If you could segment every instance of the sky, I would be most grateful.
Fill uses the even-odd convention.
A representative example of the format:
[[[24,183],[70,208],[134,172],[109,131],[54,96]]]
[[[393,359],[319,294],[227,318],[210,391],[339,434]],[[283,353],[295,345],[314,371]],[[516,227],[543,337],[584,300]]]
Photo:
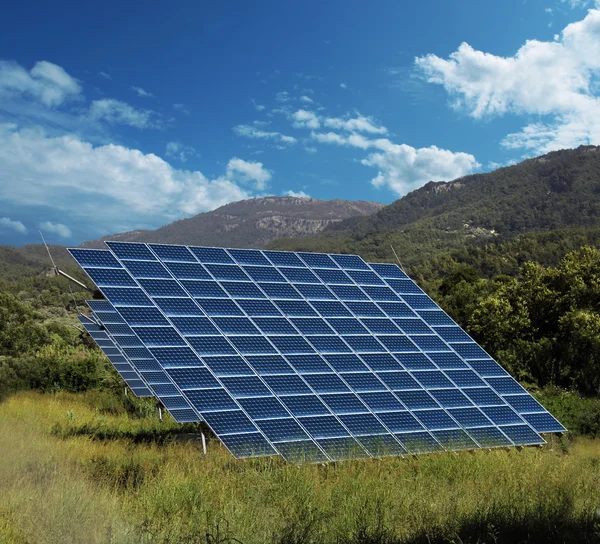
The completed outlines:
[[[23,2],[10,2],[3,8],[0,38],[0,244],[20,245],[40,242],[40,229],[49,243],[74,245],[112,233],[153,228],[242,199],[270,195],[391,202],[431,181],[448,181],[467,174],[488,171],[554,150],[600,143],[600,5],[591,0],[422,1],[418,2],[340,0],[291,2],[271,1],[177,2]]]

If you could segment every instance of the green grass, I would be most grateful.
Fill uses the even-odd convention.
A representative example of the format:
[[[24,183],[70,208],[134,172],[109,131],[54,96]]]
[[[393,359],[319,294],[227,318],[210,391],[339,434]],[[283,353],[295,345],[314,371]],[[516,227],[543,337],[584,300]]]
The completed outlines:
[[[92,395],[19,393],[0,403],[0,439],[2,458],[0,465],[0,542],[29,543],[101,542],[218,543],[230,542],[283,544],[328,543],[384,544],[453,542],[504,543],[533,542],[598,542],[600,538],[600,441],[581,437],[558,440],[545,447],[411,457],[296,466],[271,458],[235,461],[216,441],[210,441],[206,458],[196,443],[181,444],[170,439],[177,425],[168,419],[159,424],[155,417],[133,418],[124,413],[107,413],[99,392]],[[139,441],[139,434],[155,436],[157,440]]]

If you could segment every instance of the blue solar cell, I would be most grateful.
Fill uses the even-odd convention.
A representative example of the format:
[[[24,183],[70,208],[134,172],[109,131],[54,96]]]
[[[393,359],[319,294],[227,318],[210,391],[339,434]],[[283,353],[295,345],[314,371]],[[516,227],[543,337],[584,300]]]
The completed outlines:
[[[269,266],[270,262],[266,258],[259,250],[237,249],[230,249],[229,252],[238,263],[243,264],[261,265],[265,265]]]
[[[244,269],[250,277],[254,280],[258,282],[286,282],[286,279],[279,273],[277,269],[273,267],[253,266],[245,266]]]
[[[227,280],[250,281],[250,279],[246,273],[239,267],[235,265],[206,264],[206,269],[218,280]]]
[[[293,395],[297,394],[299,395],[312,393],[310,389],[298,375],[268,375],[263,377],[267,383],[276,395]],[[281,400],[285,403],[285,399]]]
[[[387,353],[364,353],[360,356],[370,368],[371,370],[375,371],[398,370],[402,370],[403,368],[391,354]]]
[[[336,300],[335,296],[327,287],[323,285],[309,284],[294,284],[295,288],[308,300]]]
[[[443,410],[434,409],[432,410],[418,410],[413,413],[428,430],[453,429],[457,428],[459,425]]]
[[[292,286],[288,284],[280,283],[263,283],[259,283],[259,287],[265,292],[267,296],[271,298],[290,299],[301,299],[302,295]]]
[[[336,438],[320,440],[317,440],[318,445],[324,450],[331,459],[335,461],[338,460],[358,458],[363,458],[368,456],[368,455],[362,446],[353,438],[348,437],[346,438]]]
[[[331,368],[330,368],[321,356],[314,354],[307,354],[303,355],[288,355],[287,358],[289,362],[299,374],[310,373],[315,373],[332,372]]]
[[[139,282],[143,289],[152,297],[159,296],[163,296],[184,297],[188,295],[186,293],[175,280],[157,279],[140,279]]]
[[[442,388],[453,387],[453,385],[444,374],[440,371],[416,371],[412,373],[413,377],[418,380],[421,385],[426,389],[437,388]]]
[[[395,435],[396,437],[410,453],[429,453],[443,450],[443,448],[432,435],[426,432],[409,432],[405,433],[400,433]]]
[[[157,306],[168,316],[201,316],[205,315],[203,312],[193,300],[180,298],[156,298],[154,301]]]
[[[223,443],[235,457],[239,458],[256,457],[274,455],[276,452],[264,437],[259,432],[248,433],[233,435],[228,435],[220,437]]]
[[[517,395],[510,395],[504,396],[504,400],[511,406],[520,414],[526,413],[537,412],[544,412],[545,410],[540,403],[537,402],[534,398],[527,394],[521,394]]]
[[[242,397],[262,397],[267,396],[271,393],[258,376],[240,376],[236,377],[224,377],[220,379],[223,385],[235,398]]]
[[[422,294],[423,292],[416,284],[416,283],[409,279],[388,279],[386,281],[395,292],[401,294]]]
[[[450,348],[438,337],[434,335],[412,335],[410,337],[411,341],[415,343],[421,350],[425,352],[444,351],[450,351]]]
[[[447,314],[441,310],[420,310],[416,313],[418,313],[426,323],[432,326],[447,325],[456,325]]]
[[[199,417],[194,410],[190,409],[179,409],[175,410],[171,410],[169,411],[173,417],[175,421],[179,423],[194,422],[198,422],[200,421]]]
[[[505,377],[493,378],[489,377],[491,378],[486,378],[487,383],[498,393],[502,395],[507,394],[521,394],[527,392],[511,377]]]
[[[331,366],[336,372],[367,372],[368,370],[367,366],[363,363],[357,355],[350,353],[334,353],[321,355]]]
[[[297,329],[303,334],[334,334],[334,332],[323,319],[317,318],[291,318],[290,320]]]
[[[167,269],[160,263],[156,261],[147,261],[123,260],[122,262],[124,267],[136,278],[163,278],[167,279],[172,277]]]
[[[211,279],[210,275],[202,265],[198,263],[178,262],[169,262],[164,264],[174,276],[179,279],[192,279],[196,280],[207,279]]]
[[[170,384],[161,384],[152,386],[152,389],[157,396],[174,396],[179,394],[179,392],[175,386]]]
[[[361,400],[354,393],[343,393],[339,394],[326,394],[321,396],[321,398],[327,405],[333,413],[339,415],[344,414],[367,413],[369,410]]]
[[[433,330],[429,327],[422,321],[420,319],[402,318],[392,320],[400,327],[400,329],[406,334],[432,334]]]
[[[471,370],[447,370],[446,373],[449,378],[459,387],[469,387],[482,386],[486,384],[478,377],[476,373]]]
[[[369,266],[359,257],[355,255],[331,255],[332,259],[343,269],[364,270],[370,270]]]
[[[468,334],[463,331],[460,327],[456,326],[442,326],[434,328],[435,332],[444,340],[448,342],[468,342],[472,341]]]
[[[309,340],[316,350],[322,353],[338,353],[351,352],[351,349],[337,336],[331,336],[322,335],[318,336],[310,336]]]
[[[208,356],[202,358],[206,365],[215,375],[220,377],[225,376],[254,376],[255,374],[248,364],[239,356]]]
[[[200,247],[189,247],[191,251],[201,263],[232,263],[233,265],[233,260],[225,250],[220,248]]]
[[[431,395],[445,408],[451,408],[472,406],[472,402],[458,389],[437,389],[430,391]]]
[[[186,344],[182,337],[171,327],[140,327],[136,326],[134,329],[136,333],[146,346],[185,346]]]
[[[367,296],[361,289],[356,286],[350,285],[330,285],[330,288],[340,300],[370,300]],[[320,272],[334,272],[336,271],[323,270]]]
[[[341,421],[349,430],[354,436],[368,435],[387,434],[387,431],[374,415],[366,413],[364,414],[351,414],[339,416]]]
[[[239,398],[238,402],[250,417],[257,420],[262,419],[269,419],[274,418],[289,417],[289,414],[281,402],[273,396],[261,397]]]
[[[298,254],[301,259],[309,266],[313,268],[331,268],[335,269],[338,268],[336,264],[329,255],[324,254],[312,253],[304,253],[300,252]]]
[[[134,333],[132,329],[128,325],[124,324],[114,324],[106,323],[105,328],[109,333],[114,334],[123,334],[127,335],[128,334],[133,335]]]
[[[273,336],[269,337],[270,340],[281,353],[286,354],[293,354],[314,353],[315,351],[302,336],[299,335],[295,336]]]
[[[173,317],[171,320],[174,326],[184,335],[210,335],[219,334],[219,333],[215,326],[211,323],[209,319],[204,317]]]
[[[385,391],[379,392],[368,392],[360,393],[359,396],[364,403],[368,406],[371,411],[376,412],[400,411],[404,409],[403,405],[400,403],[392,393]]]
[[[361,336],[357,335],[352,336],[348,335],[349,336],[343,336],[344,341],[356,352],[384,352],[385,349],[374,337],[366,335]]]
[[[277,318],[271,318],[267,317],[265,318],[255,318],[254,321],[261,331],[265,334],[295,334],[296,332],[295,328],[283,317]]]
[[[258,316],[281,316],[281,312],[277,309],[273,303],[267,300],[258,300],[242,299],[238,301],[239,306],[251,317]]]
[[[383,278],[404,279],[408,277],[398,266],[394,264],[380,263],[369,263],[370,267],[378,274]]]
[[[401,334],[401,332],[396,326],[392,320],[384,318],[373,318],[369,319],[362,319],[361,321],[372,333],[389,334]]]
[[[112,287],[104,287],[102,290],[107,299],[115,306],[153,306],[151,300],[146,296],[142,290],[138,288]]]
[[[140,371],[158,371],[163,369],[156,359],[138,359],[140,360],[135,360],[135,364],[136,368]]]
[[[375,304],[371,302],[346,302],[346,306],[349,308],[352,313],[358,317],[384,317],[384,314],[379,307]]]
[[[377,338],[389,351],[396,353],[413,352],[417,352],[418,348],[414,344],[408,337],[401,335],[378,335]]]
[[[466,432],[461,429],[453,429],[449,430],[445,430],[433,431],[432,434],[447,450],[451,450],[470,449],[477,448],[477,444],[468,436]]]
[[[478,408],[472,407],[467,407],[463,408],[450,408],[448,411],[461,426],[466,428],[477,427],[483,427],[491,425],[490,421],[485,416]]]
[[[369,373],[343,373],[341,375],[346,382],[354,391],[361,392],[366,392],[385,391],[386,389],[385,385],[373,374]]]
[[[230,434],[249,433],[257,430],[255,425],[251,421],[241,410],[232,410],[234,411],[218,412],[206,412],[202,414],[206,422],[217,435],[226,434]]]
[[[304,416],[311,416],[330,415],[331,413],[322,401],[316,396],[312,394],[305,395],[285,396],[280,399],[282,402],[293,415],[297,417]]]
[[[260,333],[258,329],[254,325],[250,319],[243,317],[215,317],[214,322],[221,331],[226,334],[250,334],[259,335]]]
[[[235,346],[240,353],[245,354],[265,354],[276,353],[275,349],[264,336],[232,336],[228,338]]]
[[[124,348],[123,350],[126,356],[131,359],[145,359],[152,358],[152,353],[148,349],[144,348]]]
[[[182,280],[181,282],[183,286],[189,293],[193,297],[203,298],[206,297],[219,297],[224,298],[228,297],[227,293],[222,288],[216,281],[204,280],[196,281],[198,280]]]
[[[311,440],[282,442],[277,443],[277,449],[282,456],[288,461],[295,463],[318,463],[326,461],[328,459],[318,446]]]
[[[485,360],[470,360],[469,364],[480,376],[484,377],[505,376],[509,375],[500,365],[491,359]]]
[[[280,355],[262,355],[260,356],[247,356],[246,359],[259,375],[284,374],[294,374],[294,370],[289,365]]]
[[[122,269],[110,268],[83,268],[97,286],[102,287],[112,286],[117,287],[125,287],[130,286],[137,287],[136,283],[131,277],[128,272]]]
[[[353,284],[353,282],[351,278],[341,270],[319,269],[315,269],[314,271],[319,278],[325,283],[332,286],[336,284],[340,285],[345,284],[349,286]]]
[[[149,244],[149,246],[154,253],[163,261],[184,262],[195,262],[196,260],[187,247],[183,246],[156,244]]]
[[[191,336],[187,338],[189,343],[199,355],[209,355],[232,354],[237,353],[231,345],[223,336],[203,336],[195,337]]]
[[[303,377],[312,389],[317,393],[335,393],[348,392],[349,390],[347,386],[342,381],[338,376],[332,373],[328,373],[324,374],[304,374]]]
[[[122,268],[120,263],[115,258],[110,251],[106,250],[78,249],[69,249],[70,253],[80,266],[85,267],[85,266],[109,268]]]
[[[298,419],[301,423],[314,438],[323,438],[348,436],[349,434],[339,421],[333,416],[310,416],[306,417],[299,417]]]
[[[368,330],[355,318],[331,318],[327,320],[336,332],[340,334],[368,334]]]
[[[376,274],[370,271],[364,271],[348,270],[347,273],[356,283],[362,286],[365,285],[385,285],[384,281]]]
[[[95,312],[96,318],[105,324],[112,323],[123,323],[125,322],[121,316],[115,311],[113,312]],[[121,307],[120,311],[122,312],[125,309]],[[135,308],[138,309],[140,308]]]
[[[264,254],[274,265],[284,267],[289,266],[293,266],[304,267],[305,265],[299,258],[295,253],[282,251],[265,251]]]
[[[433,300],[432,300],[426,295],[407,295],[402,296],[405,302],[412,308],[416,310],[430,309],[433,308],[437,309],[438,307]]]
[[[489,358],[489,355],[479,346],[476,343],[472,342],[470,343],[452,343],[451,346],[460,356],[467,360],[474,359],[484,359]]]
[[[388,429],[394,433],[399,433],[411,431],[422,431],[423,427],[419,421],[408,411],[396,411],[392,412],[386,412],[378,413],[378,416]]]
[[[287,300],[277,300],[279,301],[274,301],[276,305],[281,311],[284,315],[291,316],[316,316],[317,314],[313,308],[305,301]]]
[[[502,431],[517,445],[529,445],[544,444],[545,440],[542,438],[530,427],[526,425],[509,425],[502,427]]]
[[[213,299],[207,298],[205,299],[197,299],[197,302],[202,309],[210,316],[239,316],[244,315],[242,311],[233,300],[223,299]]]
[[[478,406],[488,406],[503,405],[504,401],[489,387],[478,387],[476,388],[472,388],[464,389],[464,393]]]
[[[178,368],[176,369],[168,369],[167,372],[173,379],[176,384],[182,389],[202,389],[219,388],[220,386],[218,382],[206,368]]]
[[[401,446],[393,436],[389,435],[375,435],[371,436],[360,436],[358,440],[362,446],[366,448],[373,457],[397,456],[406,454],[407,450]]]
[[[496,425],[513,424],[522,424],[523,420],[516,414],[513,409],[508,406],[495,406],[493,407],[485,407],[481,408],[482,412]]]
[[[274,442],[309,439],[307,434],[293,418],[290,417],[282,419],[277,419],[258,421],[257,424],[263,432],[270,440]]]
[[[378,302],[380,308],[389,316],[394,318],[398,318],[415,317],[415,313],[404,303],[400,302]]]
[[[304,268],[280,268],[279,270],[290,282],[299,283],[316,284],[320,284],[320,280],[313,272],[308,269]]]
[[[161,401],[165,407],[170,411],[174,409],[185,409],[190,407],[188,403],[181,397],[161,397]],[[196,420],[198,419],[196,415]]]
[[[255,284],[247,282],[228,281],[221,284],[232,298],[266,298],[262,292]]]
[[[381,286],[363,286],[362,288],[373,300],[378,301],[388,301],[397,302],[401,300],[390,288]]]
[[[481,428],[477,428],[469,429],[468,434],[474,439],[483,447],[496,447],[509,446],[513,445],[511,441],[498,429],[494,427],[485,427]]]
[[[438,367],[444,370],[451,369],[464,369],[468,368],[467,364],[454,353],[450,352],[446,353],[429,353],[428,356]]]
[[[335,301],[314,300],[311,303],[314,308],[324,317],[351,317],[351,313],[344,306],[341,302]]]
[[[400,400],[409,410],[413,410],[433,408],[438,408],[438,405],[428,392],[421,390],[413,390],[411,391],[396,391],[396,394]]]
[[[387,385],[387,387],[394,391],[409,390],[419,390],[423,388],[418,383],[408,372],[402,371],[393,371],[391,372],[382,372],[377,374],[380,379]]]
[[[196,390],[186,391],[186,396],[194,407],[204,415],[204,412],[211,410],[234,410],[238,408],[238,406],[230,395],[223,389],[209,389],[201,390]]]
[[[550,414],[544,411],[544,413],[526,414],[522,416],[538,433],[555,432],[563,432],[567,430]]]
[[[120,259],[154,260],[157,260],[155,256],[148,248],[145,244],[137,243],[107,241],[106,244],[113,253]]]

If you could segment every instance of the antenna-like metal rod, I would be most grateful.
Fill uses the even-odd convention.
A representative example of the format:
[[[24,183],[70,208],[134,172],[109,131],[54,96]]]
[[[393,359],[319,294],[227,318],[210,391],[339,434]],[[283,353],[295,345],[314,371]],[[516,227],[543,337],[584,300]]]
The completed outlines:
[[[393,246],[394,245],[390,245],[390,247],[399,265],[403,272],[404,272],[404,269],[400,260]]]
[[[49,248],[47,244],[43,235],[42,231],[40,230],[39,232],[44,244],[47,251],[50,259],[52,263],[53,268],[57,271],[57,267],[50,252]]]
[[[83,283],[64,272],[57,267],[55,267],[55,269],[56,273],[66,278],[75,283],[81,287],[93,293],[94,291],[93,289],[87,286]]]

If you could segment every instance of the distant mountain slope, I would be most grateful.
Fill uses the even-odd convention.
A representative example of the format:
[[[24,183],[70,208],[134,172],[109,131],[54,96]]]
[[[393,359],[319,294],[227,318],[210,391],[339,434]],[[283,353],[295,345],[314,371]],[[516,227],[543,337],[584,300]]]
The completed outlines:
[[[434,255],[461,248],[468,244],[511,239],[518,235],[535,231],[549,231],[574,227],[586,229],[600,226],[600,146],[582,146],[576,149],[558,151],[489,173],[471,175],[449,182],[431,182],[387,206],[372,216],[351,218],[331,226],[317,236],[297,240],[281,239],[270,243],[271,248],[354,252],[373,259],[392,259],[390,244],[394,246],[404,264],[419,264]]]
[[[234,247],[246,247],[261,248],[274,239],[280,237],[299,237],[317,234],[327,227],[348,218],[372,214],[383,208],[383,204],[363,201],[321,200],[310,198],[282,197],[266,197],[234,202],[223,206],[215,210],[177,221],[153,231],[141,230],[107,236],[99,240],[83,243],[83,247],[104,247],[103,240],[108,239],[115,240]]]

